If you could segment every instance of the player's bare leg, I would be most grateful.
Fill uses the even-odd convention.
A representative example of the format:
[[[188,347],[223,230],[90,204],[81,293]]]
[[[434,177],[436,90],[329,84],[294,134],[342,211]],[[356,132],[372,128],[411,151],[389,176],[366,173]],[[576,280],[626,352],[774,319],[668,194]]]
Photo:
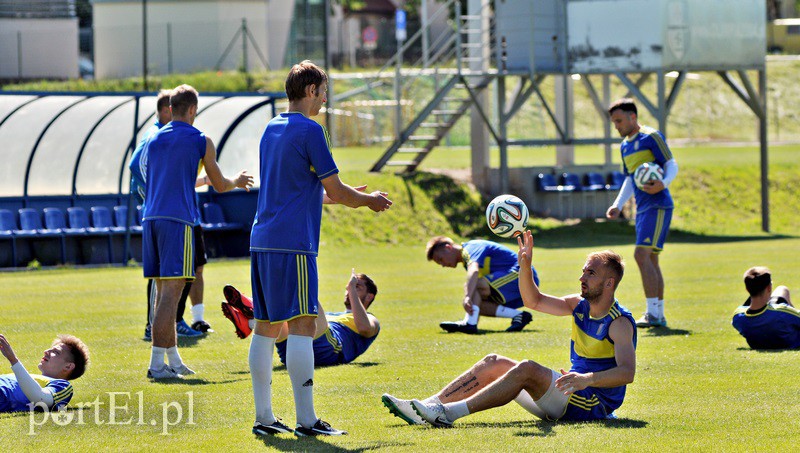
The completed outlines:
[[[652,248],[637,246],[634,253],[634,257],[639,268],[647,304],[647,312],[637,322],[637,326],[642,327],[653,327],[666,326],[666,322],[663,316],[663,309],[659,311],[659,300],[663,300],[663,279],[658,262],[658,255],[654,253]]]
[[[153,343],[151,350],[151,359],[148,371],[148,377],[155,379],[166,379],[179,377],[179,373],[173,369],[177,367],[186,374],[194,374],[195,373],[183,364],[177,350],[176,315],[177,304],[185,284],[184,279],[165,280],[156,278],[157,297],[152,328]],[[170,367],[164,364],[165,354],[169,362]]]

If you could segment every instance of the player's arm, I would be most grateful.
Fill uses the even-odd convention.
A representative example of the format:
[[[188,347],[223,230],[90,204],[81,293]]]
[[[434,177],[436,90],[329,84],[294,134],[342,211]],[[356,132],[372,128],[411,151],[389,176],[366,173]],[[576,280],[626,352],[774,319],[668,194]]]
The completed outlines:
[[[635,374],[635,349],[633,345],[634,326],[627,318],[620,316],[609,325],[609,336],[614,344],[615,358],[617,366],[610,369],[598,372],[586,373],[566,372],[562,369],[561,371],[563,375],[556,380],[556,387],[564,393],[569,394],[590,387],[615,387],[633,383]]]
[[[253,177],[249,175],[243,170],[233,179],[226,178],[222,173],[216,161],[216,149],[211,139],[206,136],[206,152],[203,158],[203,163],[209,180],[216,192],[226,192],[238,187],[248,190],[253,186]]]
[[[323,192],[323,204],[338,204],[328,197],[327,192]],[[360,186],[354,187],[355,190],[364,193],[368,185],[362,185]]]
[[[12,348],[4,335],[0,334],[0,351],[4,357],[8,360],[11,365],[12,370],[18,382],[23,393],[32,404],[43,403],[50,409],[54,403],[54,397],[49,391],[42,389],[36,381],[31,376],[17,358]]]
[[[359,335],[368,338],[375,336],[379,330],[379,321],[373,316],[369,315],[363,305],[363,303],[358,296],[356,285],[357,285],[358,279],[353,268],[351,278],[348,283],[348,295],[350,302],[351,309],[356,327]]]
[[[525,306],[534,310],[558,316],[570,316],[581,298],[573,295],[561,298],[541,293],[533,278],[532,263],[533,237],[530,231],[526,230],[521,237],[517,238],[519,247],[518,260],[520,268],[519,273],[519,282],[520,292]]]
[[[473,261],[468,264],[467,269],[467,276],[464,287],[465,295],[462,303],[463,307],[467,313],[472,314],[472,305],[480,305],[481,300],[472,300],[472,296],[476,294],[476,290],[480,276],[480,267],[479,263]]]
[[[630,199],[634,192],[633,188],[634,184],[631,176],[626,176],[621,187],[617,197],[610,207],[607,209],[606,217],[613,220],[619,216],[621,207]]]
[[[649,181],[643,185],[642,190],[647,193],[652,195],[662,191],[667,188],[677,175],[678,171],[678,164],[674,159],[670,159],[663,164],[662,166],[664,170],[664,176],[662,180],[653,180]]]
[[[336,204],[342,204],[349,207],[354,208],[365,206],[376,212],[384,211],[392,205],[392,201],[387,198],[388,194],[380,191],[375,191],[369,194],[361,192],[354,188],[342,182],[337,173],[335,173],[322,179],[321,182],[325,190],[325,193],[329,200]]]

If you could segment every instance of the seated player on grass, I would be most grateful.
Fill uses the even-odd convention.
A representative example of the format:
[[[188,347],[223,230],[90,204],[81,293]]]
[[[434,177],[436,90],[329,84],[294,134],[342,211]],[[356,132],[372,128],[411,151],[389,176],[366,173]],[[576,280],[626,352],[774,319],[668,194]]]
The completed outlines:
[[[325,366],[350,363],[366,351],[378,335],[381,327],[376,317],[366,311],[375,299],[377,288],[371,278],[364,274],[356,274],[354,270],[346,286],[344,304],[346,310],[342,312],[325,313],[320,302],[316,325],[316,333],[313,344],[315,366]],[[222,313],[235,324],[237,336],[245,339],[251,332],[256,322],[253,318],[252,301],[230,285],[223,288],[227,302],[222,302]],[[286,364],[286,340],[288,336],[288,328],[285,324],[277,339],[276,346],[281,362]]]
[[[76,337],[69,335],[58,335],[50,348],[46,350],[38,366],[42,375],[31,375],[17,358],[5,335],[0,335],[0,352],[10,363],[13,374],[0,375],[0,412],[14,412],[30,410],[35,408],[57,410],[67,405],[73,394],[73,387],[69,381],[81,377],[89,363],[89,351],[85,344]]]
[[[614,418],[613,412],[623,403],[627,384],[633,383],[635,372],[636,327],[634,318],[615,298],[615,291],[623,276],[624,268],[621,257],[612,251],[595,252],[588,255],[582,270],[580,294],[556,297],[541,293],[534,281],[530,267],[533,245],[532,234],[526,230],[523,240],[519,237],[520,291],[527,307],[550,315],[571,317],[571,368],[569,372],[550,369],[532,360],[517,361],[495,354],[489,354],[434,395],[424,400],[403,400],[388,394],[382,396],[383,404],[396,416],[411,424],[420,424],[424,421],[436,427],[450,427],[455,420],[473,413],[504,405],[514,401],[539,418],[551,420],[592,420]]]
[[[523,303],[519,290],[518,277],[520,272],[516,253],[501,244],[484,240],[472,240],[457,245],[450,237],[437,236],[430,239],[426,247],[427,259],[443,267],[455,268],[461,263],[467,271],[462,307],[467,313],[462,321],[452,322],[441,322],[440,327],[448,332],[477,333],[477,325],[480,316],[511,318],[511,323],[506,332],[522,331],[524,327],[532,321],[531,313],[521,310]],[[540,283],[535,269],[531,266],[535,283]]]
[[[737,308],[733,315],[732,325],[746,340],[749,346],[754,349],[787,349],[800,348],[800,311],[793,306],[791,302],[789,289],[785,286],[779,286],[773,290],[770,270],[765,267],[754,267],[747,270],[744,275],[744,281],[746,289],[750,295],[743,305]]]

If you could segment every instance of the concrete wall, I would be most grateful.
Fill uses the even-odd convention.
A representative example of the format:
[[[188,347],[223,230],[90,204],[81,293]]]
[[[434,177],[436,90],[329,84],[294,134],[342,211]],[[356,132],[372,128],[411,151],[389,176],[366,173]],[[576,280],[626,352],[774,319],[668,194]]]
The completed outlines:
[[[55,78],[62,79],[78,77],[78,18],[40,19],[32,19],[2,18],[0,22],[0,78]]]
[[[148,40],[148,72],[155,74],[167,73],[171,68],[173,72],[188,72],[213,69],[242,25],[242,18],[247,19],[247,26],[269,67],[281,67],[294,1],[234,0],[228,1],[206,0],[181,1],[151,0],[147,4]],[[96,0],[94,4],[95,75],[98,79],[141,75],[143,62],[142,51],[142,1],[104,1]],[[221,65],[221,69],[236,69],[243,63],[241,35]],[[257,70],[265,68],[252,44],[248,42],[248,68]]]

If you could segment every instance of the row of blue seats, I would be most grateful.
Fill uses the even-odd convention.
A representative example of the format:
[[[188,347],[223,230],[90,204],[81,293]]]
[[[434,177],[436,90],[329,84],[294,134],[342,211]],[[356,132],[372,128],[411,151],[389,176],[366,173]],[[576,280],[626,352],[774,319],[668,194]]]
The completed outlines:
[[[88,241],[101,239],[105,242],[103,262],[114,262],[114,246],[112,241],[123,236],[128,230],[128,223],[132,235],[138,238],[142,233],[141,221],[142,207],[137,206],[137,215],[128,220],[128,206],[113,206],[113,219],[111,210],[104,206],[94,206],[88,211],[82,207],[68,207],[65,213],[62,209],[53,207],[44,208],[41,212],[32,208],[23,208],[18,210],[17,215],[9,209],[0,209],[0,239],[11,239],[11,266],[17,266],[17,239],[31,241],[48,240],[51,245],[53,240],[60,240],[60,262],[67,263],[67,238],[84,238]],[[215,203],[204,203],[203,208],[203,228],[207,231],[225,231],[242,230],[243,224],[226,222],[221,206]],[[121,258],[120,247],[116,247]],[[88,252],[95,256],[96,252]]]
[[[537,190],[541,192],[575,192],[586,191],[584,192],[619,190],[625,179],[625,174],[619,171],[613,171],[606,177],[599,173],[595,172],[587,172],[582,176],[575,173],[562,173],[558,179],[555,174],[540,173],[537,177]]]

